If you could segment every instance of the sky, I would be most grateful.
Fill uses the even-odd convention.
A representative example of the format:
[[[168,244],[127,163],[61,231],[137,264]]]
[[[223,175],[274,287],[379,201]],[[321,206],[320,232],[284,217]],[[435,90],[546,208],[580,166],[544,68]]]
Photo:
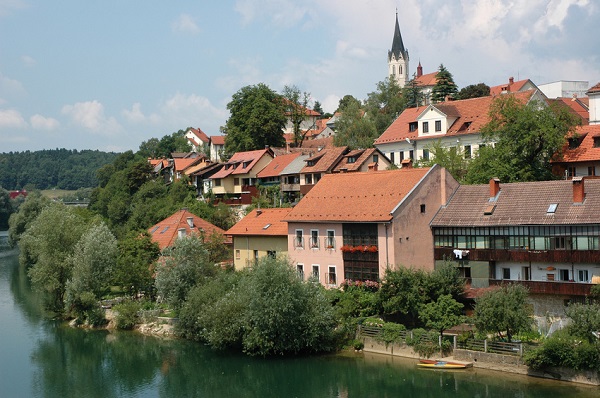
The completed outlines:
[[[96,1],[66,0],[0,0],[0,152],[64,148],[121,152],[138,149],[142,142],[191,127],[201,128],[208,135],[217,135],[228,118],[227,105],[233,94],[245,86],[263,83],[280,93],[287,84],[310,94],[313,101],[319,101],[326,112],[334,112],[341,97],[349,94],[363,101],[387,75],[387,54],[391,47],[397,11],[403,42],[409,53],[409,76],[415,73],[419,61],[425,73],[436,72],[441,63],[451,72],[459,88],[483,82],[490,86],[506,83],[509,77],[531,80],[538,85],[563,80],[589,81],[589,88],[600,81],[600,0],[232,0],[206,1],[110,0]]]

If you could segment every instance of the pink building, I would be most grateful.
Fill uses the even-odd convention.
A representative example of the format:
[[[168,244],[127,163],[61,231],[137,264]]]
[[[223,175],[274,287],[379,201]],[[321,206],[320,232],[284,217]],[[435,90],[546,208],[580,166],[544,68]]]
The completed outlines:
[[[459,185],[445,169],[436,165],[431,168],[422,168],[378,171],[358,173],[326,174],[302,199],[292,210],[285,219],[288,223],[288,253],[305,279],[315,277],[326,286],[338,286],[344,279],[359,280],[377,280],[383,277],[387,267],[401,266],[432,270],[434,266],[433,239],[429,224],[440,207],[446,204]]]

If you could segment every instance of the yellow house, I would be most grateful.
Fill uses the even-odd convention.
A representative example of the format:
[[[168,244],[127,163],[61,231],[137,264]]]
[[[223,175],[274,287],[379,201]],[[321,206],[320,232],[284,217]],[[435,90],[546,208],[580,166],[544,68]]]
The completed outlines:
[[[274,256],[287,255],[288,251],[288,231],[287,222],[282,221],[288,214],[292,208],[270,208],[266,209],[256,209],[251,212],[225,233],[233,237],[234,259],[234,266],[235,270],[240,270],[253,264],[260,258],[269,255]]]

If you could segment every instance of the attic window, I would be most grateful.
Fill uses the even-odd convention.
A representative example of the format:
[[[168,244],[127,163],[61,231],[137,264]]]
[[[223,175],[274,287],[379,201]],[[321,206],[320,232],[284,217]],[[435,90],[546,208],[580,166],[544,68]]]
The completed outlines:
[[[484,215],[492,215],[495,209],[496,205],[494,204],[490,205],[488,205],[484,210]]]
[[[249,166],[250,162],[248,161],[244,162],[243,163],[243,168],[245,168]]]
[[[154,227],[150,232],[152,235],[155,231],[156,233],[156,230],[160,227],[158,226]]]
[[[348,156],[347,163],[355,163],[356,161],[356,157],[354,156],[350,156],[349,158]]]
[[[164,227],[164,229],[159,233],[161,234],[165,233],[169,228],[169,226],[168,226]]]
[[[410,122],[409,125],[409,131],[412,132],[416,131],[418,126],[418,123],[416,122]]]
[[[596,147],[600,147],[600,136],[596,137],[593,137],[594,143],[593,141],[593,146]]]
[[[265,230],[269,228],[272,224],[270,223],[267,224],[261,229]]]
[[[307,166],[313,166],[315,165],[315,161],[313,160],[308,160],[307,162]]]
[[[547,214],[554,214],[556,211],[558,204],[550,204],[547,210]]]
[[[569,149],[576,149],[580,144],[580,140],[577,138],[569,138],[568,141],[568,145]],[[596,146],[596,142],[594,140],[594,146]]]

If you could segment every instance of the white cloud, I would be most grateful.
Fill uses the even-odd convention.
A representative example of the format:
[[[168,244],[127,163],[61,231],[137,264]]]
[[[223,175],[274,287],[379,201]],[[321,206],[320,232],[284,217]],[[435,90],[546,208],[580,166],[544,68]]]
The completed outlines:
[[[566,18],[570,7],[573,6],[585,7],[589,4],[589,0],[550,0],[546,7],[545,12],[540,19],[537,20],[535,24],[535,31],[541,34],[546,32],[553,27],[558,28],[561,32],[564,27],[564,21]]]
[[[0,128],[26,128],[28,125],[22,116],[21,113],[16,110],[12,109],[0,109]]]
[[[172,28],[175,32],[186,33],[190,33],[195,34],[199,32],[200,30],[193,18],[193,17],[187,14],[181,14],[176,21],[172,22]]]
[[[224,122],[228,115],[226,110],[218,108],[211,104],[210,100],[204,97],[193,94],[186,95],[178,92],[168,99],[162,106],[160,112],[162,119],[170,126],[173,131],[190,126],[218,126]],[[218,134],[218,131],[210,131],[204,130],[207,134],[212,135]],[[216,130],[218,127],[212,127]]]
[[[0,71],[0,91],[4,96],[9,97],[22,97],[26,95],[26,91],[23,86],[18,80],[12,79],[4,75]]]
[[[60,125],[59,121],[53,118],[43,116],[38,114],[34,114],[30,119],[30,123],[33,128],[39,130],[53,130],[57,129]]]
[[[32,67],[36,65],[36,60],[32,57],[27,55],[23,55],[22,57],[21,55],[21,60],[24,66],[28,67]]]
[[[242,16],[242,25],[247,25],[251,23],[268,17],[275,26],[287,28],[293,27],[302,21],[303,27],[314,26],[315,22],[316,12],[318,5],[311,5],[310,2],[298,2],[291,0],[237,0],[234,9]]]
[[[8,15],[12,14],[13,11],[26,8],[28,7],[28,5],[25,1],[19,0],[0,0],[0,17],[8,16]]]
[[[96,100],[93,101],[81,102],[70,105],[63,106],[62,113],[70,118],[72,123],[87,129],[93,132],[104,134],[114,134],[122,129],[114,117],[106,117],[104,113],[104,106]]]

